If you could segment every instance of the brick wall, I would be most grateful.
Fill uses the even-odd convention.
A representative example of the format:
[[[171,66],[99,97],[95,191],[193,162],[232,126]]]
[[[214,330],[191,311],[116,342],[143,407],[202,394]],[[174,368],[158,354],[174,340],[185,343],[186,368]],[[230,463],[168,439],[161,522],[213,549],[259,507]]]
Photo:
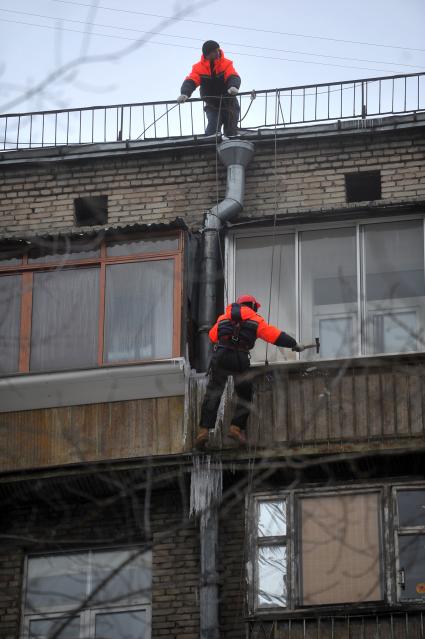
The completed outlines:
[[[89,498],[90,490],[80,486],[79,490],[66,495],[56,493],[53,486],[38,488],[38,499],[22,502],[14,498],[8,508],[3,505],[0,529],[0,639],[19,639],[19,635],[25,554],[33,552],[55,552],[73,549],[103,546],[124,546],[143,542],[145,526],[143,497],[131,490],[129,485],[130,497],[112,496]],[[199,565],[200,549],[198,523],[188,518],[182,505],[181,492],[165,491],[153,492],[150,511],[153,551],[152,639],[199,639]],[[226,639],[238,639],[244,635],[245,596],[244,591],[245,566],[244,561],[245,546],[244,495],[230,510],[226,509],[220,522],[219,557],[220,636]]]
[[[197,151],[180,149],[173,152],[158,151],[149,155],[54,163],[0,167],[0,215],[1,233],[28,233],[73,228],[73,199],[79,196],[105,194],[109,195],[109,224],[167,222],[178,216],[184,217],[190,227],[197,228],[201,223],[204,211],[214,204],[216,198],[215,175],[215,150],[211,147]],[[248,169],[244,217],[256,217],[274,213],[276,176],[279,213],[300,213],[311,210],[339,208],[345,206],[344,173],[365,169],[380,169],[382,174],[382,197],[385,202],[412,202],[425,198],[425,139],[423,129],[419,128],[389,132],[372,132],[335,136],[331,138],[318,137],[307,140],[278,140],[277,171],[275,175],[273,143],[257,143],[255,156]],[[224,168],[219,166],[220,198],[225,184]]]
[[[40,491],[40,500],[25,504],[17,504],[3,513],[0,534],[2,541],[0,552],[0,639],[19,639],[19,634],[24,561],[26,552],[55,551],[99,545],[124,546],[142,542],[144,533],[144,505],[134,493],[128,500],[120,497],[93,498],[89,501],[76,496],[67,498],[55,496],[54,491],[50,488]],[[182,516],[182,507],[179,493],[154,493],[150,510],[153,542],[153,568],[152,635],[154,639],[164,637],[171,639],[197,639],[199,635],[199,544],[196,523]]]
[[[225,508],[220,518],[219,527],[219,571],[220,587],[219,591],[220,605],[220,627],[222,634],[227,639],[239,639],[245,636],[245,623],[243,619],[247,612],[246,599],[246,573],[245,569],[246,557],[244,495],[241,491],[238,502],[229,509]]]

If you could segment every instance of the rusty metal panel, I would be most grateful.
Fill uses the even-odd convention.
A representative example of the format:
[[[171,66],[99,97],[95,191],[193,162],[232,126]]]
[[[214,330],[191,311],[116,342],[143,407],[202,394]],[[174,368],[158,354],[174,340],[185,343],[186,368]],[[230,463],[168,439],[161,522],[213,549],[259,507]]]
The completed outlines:
[[[160,454],[172,454],[185,452],[183,427],[184,397],[165,398],[135,400],[19,412],[0,414],[0,472],[71,464],[149,456]]]

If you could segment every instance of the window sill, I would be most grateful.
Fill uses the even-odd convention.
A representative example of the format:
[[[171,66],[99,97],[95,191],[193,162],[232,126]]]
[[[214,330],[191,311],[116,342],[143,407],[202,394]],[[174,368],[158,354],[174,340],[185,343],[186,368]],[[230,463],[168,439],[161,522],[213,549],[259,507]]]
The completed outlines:
[[[152,363],[104,367],[93,369],[19,375],[0,379],[0,412],[8,412],[108,402],[184,395],[185,371],[185,361],[182,357]]]

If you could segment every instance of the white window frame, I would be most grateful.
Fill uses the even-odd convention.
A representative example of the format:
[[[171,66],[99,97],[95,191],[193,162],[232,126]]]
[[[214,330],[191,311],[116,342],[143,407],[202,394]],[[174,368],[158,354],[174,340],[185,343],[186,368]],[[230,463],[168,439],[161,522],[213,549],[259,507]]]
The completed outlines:
[[[366,273],[364,271],[364,235],[362,227],[368,225],[407,221],[422,221],[424,252],[424,277],[425,275],[425,212],[420,214],[385,216],[373,218],[367,217],[350,220],[309,224],[287,225],[282,224],[275,229],[271,226],[263,227],[259,226],[256,220],[256,226],[243,225],[231,228],[225,240],[225,254],[226,262],[225,275],[226,285],[225,289],[228,293],[228,303],[234,300],[236,293],[235,270],[236,248],[236,241],[241,238],[262,236],[263,237],[290,235],[295,235],[295,284],[296,322],[295,339],[299,342],[301,331],[301,289],[302,285],[300,271],[301,257],[299,233],[307,231],[346,228],[353,228],[356,236],[357,276],[357,294],[358,328],[357,351],[353,358],[360,358],[370,356],[384,356],[388,353],[374,355],[370,350],[368,339],[370,339],[370,320],[367,315],[366,302],[364,294]],[[315,358],[312,351],[306,351],[301,359]],[[263,309],[267,309],[269,300],[265,298],[262,300]],[[413,352],[420,352],[425,350],[425,345]],[[264,363],[252,361],[253,364],[261,365]],[[268,290],[264,295],[268,298]],[[301,356],[297,354],[297,360]]]
[[[96,615],[100,613],[131,612],[144,611],[146,615],[146,639],[150,639],[151,635],[152,615],[152,588],[147,596],[141,596],[136,602],[135,597],[110,604],[103,602],[88,605],[89,607],[78,610],[75,605],[68,605],[55,606],[44,612],[26,612],[25,605],[27,592],[28,566],[30,560],[37,557],[58,556],[66,556],[87,553],[90,566],[86,596],[89,594],[92,573],[91,566],[93,555],[103,552],[138,551],[138,546],[121,546],[77,549],[66,552],[55,552],[31,553],[25,557],[23,576],[23,585],[21,603],[22,617],[20,639],[29,639],[30,621],[39,620],[45,620],[66,617],[80,617],[80,625],[81,639],[90,638],[94,639]],[[152,551],[141,550],[141,554]]]

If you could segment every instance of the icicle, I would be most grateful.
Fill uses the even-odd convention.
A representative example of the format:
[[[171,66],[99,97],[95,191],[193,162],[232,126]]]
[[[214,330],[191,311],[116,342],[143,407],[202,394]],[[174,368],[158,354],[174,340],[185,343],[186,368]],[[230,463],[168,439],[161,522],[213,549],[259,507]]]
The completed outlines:
[[[232,398],[234,387],[233,377],[229,377],[226,384],[225,389],[222,395],[219,407],[217,413],[217,417],[215,427],[216,429],[225,422],[225,412],[229,405],[231,406],[232,402]]]
[[[222,473],[222,464],[220,459],[214,459],[213,463],[210,455],[200,457],[196,455],[193,459],[193,463],[191,476],[190,515],[198,515],[202,513],[207,513],[211,506],[217,504],[221,501],[223,484]],[[205,528],[209,517],[201,517],[201,526]]]

